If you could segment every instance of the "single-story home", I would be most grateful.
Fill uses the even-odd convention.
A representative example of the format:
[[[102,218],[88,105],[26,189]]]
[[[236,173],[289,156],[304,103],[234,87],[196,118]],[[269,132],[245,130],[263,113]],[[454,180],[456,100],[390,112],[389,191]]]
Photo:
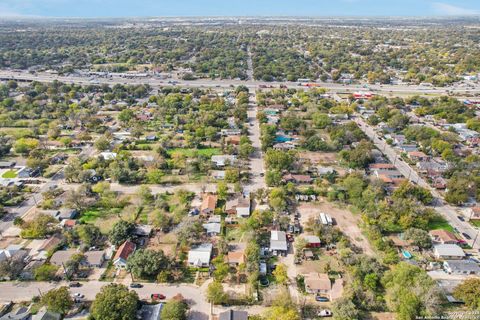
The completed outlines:
[[[130,255],[136,250],[136,244],[132,242],[127,240],[119,247],[113,259],[113,265],[118,269],[125,269],[127,265],[127,260]]]
[[[135,235],[139,237],[150,237],[150,236],[152,233],[152,226],[148,225],[136,225],[134,230],[133,233]]]
[[[228,252],[227,257],[227,263],[232,266],[237,266],[241,264],[245,263],[246,258],[244,253],[243,250],[242,251],[238,251]]]
[[[85,263],[88,267],[95,268],[100,268],[103,264],[105,260],[105,252],[102,250],[97,250],[93,251],[88,251],[84,253],[85,259]]]
[[[250,201],[250,197],[241,195],[239,195],[234,198],[230,200],[227,201],[225,209],[225,212],[229,214],[235,214],[239,217],[246,217],[250,216],[251,205]]]
[[[314,180],[308,175],[301,175],[291,174],[287,174],[283,176],[282,180],[285,182],[291,182],[301,184],[308,184],[312,182]]]
[[[213,246],[211,243],[205,243],[191,249],[188,253],[188,263],[190,266],[199,267],[208,267],[210,264],[210,260],[212,252]]]
[[[228,164],[233,165],[236,161],[237,159],[235,155],[214,155],[211,157],[211,161],[218,167],[223,167],[227,165]]]
[[[161,318],[161,311],[163,307],[163,303],[158,303],[160,304],[151,305],[143,304],[141,308],[137,313],[137,319],[142,320],[160,320]]]
[[[436,229],[438,230],[430,230],[429,234],[431,238],[434,243],[443,244],[458,244],[459,242],[458,238],[451,232],[446,230],[440,229]]]
[[[216,195],[210,194],[205,194],[203,198],[202,203],[200,209],[200,213],[205,214],[209,214],[213,213],[216,207],[217,201],[218,199]]]
[[[222,170],[212,170],[211,173],[211,177],[215,180],[223,180],[225,179],[225,175],[226,171]]]
[[[205,231],[208,236],[216,236],[220,234],[221,228],[221,223],[215,222],[209,222],[202,225],[205,230]]]
[[[278,254],[285,254],[288,250],[288,246],[286,238],[286,233],[283,231],[272,230],[271,232],[270,243],[270,249],[272,252],[276,252]]]
[[[433,251],[434,255],[437,259],[450,260],[460,260],[464,258],[465,257],[465,253],[461,247],[455,244],[437,244],[439,245],[434,245]]]
[[[68,250],[61,250],[57,251],[52,255],[50,259],[50,263],[59,267],[63,267],[72,257],[74,255],[78,253],[78,251],[74,249],[70,249]]]
[[[313,273],[306,274],[304,279],[305,287],[306,292],[312,294],[324,295],[330,298],[331,286],[331,282],[327,274],[323,273],[319,273],[311,272]]]
[[[480,273],[480,266],[475,262],[471,260],[447,260],[443,262],[443,266],[444,270],[450,274],[467,275],[479,275]]]
[[[419,161],[427,161],[430,157],[424,153],[420,151],[409,151],[407,155],[409,159],[416,162]]]

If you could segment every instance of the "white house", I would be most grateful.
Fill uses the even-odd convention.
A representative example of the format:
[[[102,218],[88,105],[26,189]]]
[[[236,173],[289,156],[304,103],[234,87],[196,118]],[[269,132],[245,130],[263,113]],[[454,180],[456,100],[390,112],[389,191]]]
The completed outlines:
[[[206,244],[201,244],[201,245],[191,249],[188,253],[188,263],[190,266],[199,267],[208,267],[210,264],[210,260],[212,252],[213,247],[211,243],[204,243]]]
[[[433,251],[434,255],[437,259],[450,260],[460,260],[464,258],[465,257],[465,253],[461,247],[455,244],[439,244],[434,246]]]

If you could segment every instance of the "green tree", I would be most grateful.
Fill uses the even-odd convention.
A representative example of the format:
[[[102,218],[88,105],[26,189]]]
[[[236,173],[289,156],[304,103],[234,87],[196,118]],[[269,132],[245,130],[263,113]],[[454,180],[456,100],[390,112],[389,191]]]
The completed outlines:
[[[73,305],[73,301],[69,291],[67,287],[64,286],[57,289],[53,289],[44,294],[41,299],[41,303],[46,306],[48,310],[59,313],[65,314],[71,309]]]
[[[474,310],[480,310],[480,279],[476,278],[467,279],[455,288],[453,292],[453,296],[457,299],[464,302],[466,306]]]
[[[411,240],[413,244],[419,247],[424,248],[430,248],[432,245],[432,241],[430,236],[428,232],[424,230],[416,228],[410,228],[405,231],[404,238],[407,240]]]
[[[50,281],[55,279],[55,276],[58,269],[58,267],[54,265],[49,264],[45,264],[41,266],[40,266],[35,269],[34,274],[35,280],[40,281]]]
[[[208,285],[206,295],[208,301],[214,304],[221,304],[226,302],[228,298],[227,294],[224,291],[223,285],[219,282],[214,281]]]
[[[288,282],[287,266],[286,265],[281,263],[282,264],[278,264],[275,269],[272,273],[275,278],[275,281],[279,284],[286,285]]]
[[[113,227],[108,236],[111,243],[117,246],[121,245],[124,242],[130,238],[135,227],[136,226],[132,223],[127,221],[121,220],[117,222],[116,222]]]
[[[91,307],[91,314],[95,320],[128,320],[135,319],[138,305],[138,294],[134,291],[129,291],[127,287],[123,285],[114,283],[102,287],[100,292],[96,296]]]
[[[39,143],[40,142],[36,139],[30,138],[19,138],[14,144],[14,149],[16,153],[23,154],[27,154],[34,149],[38,147]]]
[[[333,319],[338,320],[345,320],[358,319],[360,314],[355,305],[351,300],[352,299],[344,298],[340,298],[333,302],[332,307]]]
[[[226,200],[226,199],[228,195],[228,187],[226,183],[222,181],[221,181],[217,183],[217,190],[218,198],[222,200]]]
[[[156,277],[160,271],[168,268],[169,264],[168,258],[164,255],[163,251],[156,251],[145,249],[138,250],[128,258],[127,265],[128,269],[137,277],[144,279],[152,279]]]
[[[186,320],[187,318],[188,305],[185,302],[181,301],[174,300],[170,300],[162,309],[161,314],[161,319],[164,320]]]
[[[77,234],[80,241],[88,247],[99,245],[102,243],[102,238],[103,238],[99,228],[97,226],[90,224],[83,224],[75,227],[75,231]]]

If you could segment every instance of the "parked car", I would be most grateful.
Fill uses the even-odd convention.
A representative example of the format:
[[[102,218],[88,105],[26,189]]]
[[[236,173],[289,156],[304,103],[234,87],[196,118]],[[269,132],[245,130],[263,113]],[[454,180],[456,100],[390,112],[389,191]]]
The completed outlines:
[[[153,294],[151,294],[151,299],[154,300],[163,300],[167,297],[165,295],[157,293]]]
[[[77,282],[70,282],[69,285],[69,287],[73,288],[74,287],[81,287],[81,283]]]
[[[76,293],[72,296],[74,296],[74,298],[84,298],[84,295],[80,293]]]
[[[318,315],[320,317],[330,317],[334,314],[329,310],[327,309],[324,309],[320,311],[319,310]]]
[[[131,283],[130,286],[130,288],[142,288],[143,286],[142,284],[138,283]]]
[[[465,221],[464,217],[462,216],[457,216],[457,218],[461,221]]]
[[[327,302],[330,300],[326,297],[320,296],[316,296],[316,301],[321,302]]]
[[[462,233],[462,234],[467,240],[471,240],[471,237],[466,233]]]

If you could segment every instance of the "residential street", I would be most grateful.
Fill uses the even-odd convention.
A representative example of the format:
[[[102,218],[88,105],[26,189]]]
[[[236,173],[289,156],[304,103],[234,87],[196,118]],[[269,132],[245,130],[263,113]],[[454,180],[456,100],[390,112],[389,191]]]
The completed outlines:
[[[360,117],[356,117],[355,121],[364,132],[374,143],[376,147],[386,155],[390,162],[394,164],[400,173],[401,173],[410,181],[430,190],[433,196],[437,199],[433,208],[437,211],[448,221],[450,225],[457,229],[461,233],[466,233],[473,239],[471,240],[464,239],[471,245],[472,245],[476,236],[479,231],[472,227],[468,222],[459,220],[457,210],[452,206],[446,204],[443,198],[436,189],[432,188],[423,178],[418,175],[416,171],[403,161],[393,148],[384,141],[380,139],[372,127],[363,121]],[[476,249],[480,248],[480,244],[477,240],[474,245],[475,250]]]
[[[251,182],[244,187],[245,191],[250,192],[254,192],[258,189],[266,187],[264,173],[265,175],[265,171],[263,157],[263,153],[261,149],[260,132],[260,125],[257,119],[258,106],[256,104],[256,96],[254,91],[250,96],[250,100],[248,113],[249,133],[249,137],[255,150],[250,159],[250,164]]]

